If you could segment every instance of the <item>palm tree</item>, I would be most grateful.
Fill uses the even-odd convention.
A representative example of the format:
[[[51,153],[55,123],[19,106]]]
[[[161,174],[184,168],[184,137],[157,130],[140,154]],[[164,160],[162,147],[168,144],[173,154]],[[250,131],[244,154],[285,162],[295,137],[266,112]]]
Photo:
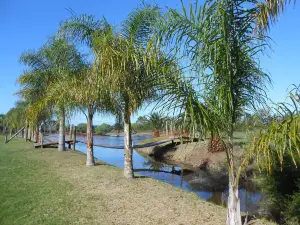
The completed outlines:
[[[134,113],[147,101],[151,100],[156,94],[155,90],[151,84],[155,77],[158,73],[151,64],[159,58],[157,51],[149,51],[150,40],[153,26],[160,14],[159,9],[155,6],[148,6],[134,10],[122,24],[119,33],[111,33],[95,39],[94,46],[98,61],[98,67],[106,71],[109,78],[109,85],[111,90],[118,98],[119,105],[122,109],[124,122],[124,176],[127,178],[134,178],[133,170],[132,157],[131,116]]]
[[[78,110],[82,112],[86,117],[87,121],[87,153],[86,166],[95,166],[93,144],[93,118],[96,112],[104,113],[108,113],[114,110],[109,107],[113,101],[109,91],[105,88],[104,84],[101,83],[102,79],[99,79],[104,75],[99,75],[95,70],[83,64],[83,68],[81,70],[76,76],[72,76],[66,77],[53,85],[49,91],[49,95],[52,95],[58,101],[63,101],[66,97],[69,101],[68,106],[74,110]],[[61,99],[57,99],[56,94],[61,89]]]
[[[188,100],[186,105],[188,114],[190,119],[196,121],[202,116],[202,124],[205,124],[208,129],[218,136],[223,138],[225,142],[229,177],[229,192],[228,203],[227,224],[232,225],[241,225],[240,203],[238,189],[240,173],[247,161],[245,158],[240,166],[236,166],[233,151],[233,126],[243,110],[247,109],[253,110],[258,104],[265,104],[265,90],[270,78],[260,68],[254,57],[268,46],[265,36],[261,33],[254,33],[256,18],[256,7],[247,9],[242,6],[245,1],[237,0],[232,1],[226,0],[208,0],[203,8],[197,5],[190,5],[190,10],[186,10],[185,6],[182,3],[182,13],[171,9],[167,15],[166,23],[163,23],[160,36],[167,46],[175,43],[178,48],[184,47],[183,51],[187,55],[194,70],[198,71],[200,83],[204,91],[197,93],[204,104],[195,100]],[[191,85],[195,88],[195,84]]]
[[[70,45],[65,40],[51,38],[47,43],[36,52],[32,51],[26,52],[22,54],[20,61],[30,68],[22,74],[18,80],[22,87],[22,88],[19,94],[29,102],[29,113],[31,121],[34,121],[37,125],[34,127],[39,128],[40,116],[46,114],[51,115],[54,111],[58,116],[60,121],[59,128],[59,140],[58,151],[65,151],[65,124],[66,104],[67,100],[57,102],[53,96],[49,96],[48,93],[52,85],[64,78],[64,77],[77,71],[81,63],[81,57],[77,52],[74,46]]]
[[[66,79],[64,84],[60,85],[69,87],[65,91],[66,95],[70,97],[75,104],[75,108],[79,109],[86,115],[87,121],[87,157],[86,166],[95,166],[93,146],[93,135],[92,130],[94,113],[99,112],[106,112],[113,111],[110,100],[111,100],[110,93],[104,81],[105,73],[104,71],[98,69],[93,60],[89,65],[86,63],[86,68],[82,70],[79,76],[75,79]],[[62,36],[67,39],[78,43],[85,44],[93,54],[95,52],[94,45],[94,39],[103,36],[112,31],[112,27],[106,21],[104,17],[102,20],[96,20],[94,17],[82,14],[78,16],[74,15],[69,19],[62,23],[58,32],[58,36]],[[86,109],[87,113],[85,113]]]
[[[99,75],[105,84],[101,88],[109,87],[115,101],[109,103],[115,106],[110,110],[117,115],[123,110],[124,126],[125,164],[124,173],[126,177],[133,177],[132,160],[132,146],[130,115],[134,112],[141,106],[144,101],[150,97],[150,90],[139,84],[145,83],[145,66],[138,63],[144,62],[146,44],[150,37],[151,29],[153,23],[159,14],[158,8],[148,6],[141,10],[136,10],[130,14],[128,18],[122,25],[119,33],[115,33],[112,27],[108,24],[104,18],[101,20],[95,20],[94,17],[85,15],[73,16],[62,24],[58,34],[81,43],[87,45],[96,56],[96,65],[93,66],[95,73]]]
[[[150,114],[147,119],[149,123],[151,123],[153,127],[154,131],[153,129],[154,135],[155,137],[159,137],[160,136],[159,132],[164,126],[164,122],[165,124],[166,119],[162,114],[155,112],[154,112]]]

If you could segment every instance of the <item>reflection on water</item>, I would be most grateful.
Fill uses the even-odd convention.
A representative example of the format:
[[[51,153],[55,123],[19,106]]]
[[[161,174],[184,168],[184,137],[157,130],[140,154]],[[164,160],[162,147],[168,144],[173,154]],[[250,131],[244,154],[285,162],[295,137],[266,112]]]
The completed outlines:
[[[187,178],[184,174],[180,167],[160,162],[152,161],[142,156],[135,151],[133,153],[133,162],[134,170],[138,172],[139,175],[146,176],[168,183],[184,190],[190,191],[195,193],[203,199],[219,205],[226,205],[228,195],[228,191],[220,192],[213,192],[203,191],[195,185],[191,186],[190,185]],[[120,149],[110,149],[94,146],[94,154],[96,158],[109,164],[120,168],[124,168],[124,152]],[[240,189],[241,210],[250,214],[255,214],[258,209],[259,203],[262,199],[262,196],[256,192],[251,192],[244,189]],[[117,136],[94,136],[94,144],[113,145],[118,145],[123,146],[123,136],[115,137]],[[150,136],[133,136],[133,140],[134,144],[153,137]],[[82,143],[76,144],[76,149],[82,152],[86,153],[86,145]],[[78,137],[78,140],[85,141],[83,137]]]

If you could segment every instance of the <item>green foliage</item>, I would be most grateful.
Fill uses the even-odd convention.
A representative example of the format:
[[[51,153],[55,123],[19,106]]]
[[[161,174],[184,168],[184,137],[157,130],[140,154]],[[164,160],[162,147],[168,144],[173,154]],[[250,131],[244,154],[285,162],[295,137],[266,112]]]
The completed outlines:
[[[273,117],[270,113],[272,112],[270,110],[266,110],[263,109],[255,111],[253,114],[246,113],[237,120],[234,127],[235,131],[255,131],[259,129],[262,129],[271,124],[273,119]]]
[[[5,118],[5,114],[0,114],[0,131],[3,132],[4,130],[4,126],[5,126],[4,122]]]
[[[108,82],[106,79],[108,71],[99,69],[96,65],[96,63],[94,59],[88,62],[84,61],[80,70],[76,76],[68,76],[54,87],[53,92],[53,96],[58,90],[62,90],[64,94],[68,98],[73,109],[78,110],[84,113],[93,117],[96,112],[105,113],[114,113],[119,112],[113,107],[117,105],[115,96],[112,95],[106,82]],[[57,36],[66,38],[68,40],[87,45],[87,46],[91,52],[95,53],[95,49],[94,40],[103,36],[112,31],[113,27],[109,24],[104,17],[102,20],[97,20],[92,16],[86,15],[84,14],[77,16],[73,14],[69,19],[61,23]]]
[[[101,135],[111,132],[112,128],[109,124],[104,123],[100,124],[102,125],[96,126],[95,130],[96,134]]]
[[[286,206],[285,210],[283,214],[287,225],[291,225],[300,224],[300,192],[298,189],[298,192],[290,196],[290,197],[286,203],[287,204],[283,204]],[[298,180],[298,187],[299,185],[299,178]]]
[[[286,224],[299,224],[300,222],[299,212],[300,196],[300,170],[296,168],[293,164],[293,160],[290,155],[286,154],[283,159],[284,163],[282,168],[281,168],[279,159],[277,158],[273,165],[272,172],[269,176],[259,173],[257,180],[262,193],[265,197],[262,207],[265,208],[264,212],[266,216],[278,222]]]
[[[76,126],[76,131],[82,133],[86,133],[87,129],[87,124],[85,123],[81,123]]]
[[[19,77],[18,81],[21,86],[21,90],[18,94],[28,102],[29,104],[27,115],[31,123],[35,125],[46,117],[51,117],[55,111],[59,111],[66,106],[66,96],[59,90],[53,94],[53,86],[68,76],[74,76],[79,69],[83,66],[82,55],[78,53],[74,45],[70,45],[64,40],[60,39],[50,38],[47,43],[36,51],[29,51],[22,53],[20,60],[28,69]]]
[[[27,102],[21,101],[19,101],[15,103],[15,107],[14,107],[8,111],[4,118],[3,116],[2,124],[6,126],[7,128],[12,129],[22,128],[22,126],[25,126],[26,117],[25,116],[28,105]],[[0,125],[1,127],[1,122]]]
[[[262,32],[269,31],[270,29],[270,25],[276,23],[279,19],[279,15],[284,12],[284,11],[288,4],[292,2],[296,3],[296,0],[265,0],[263,1],[254,1],[254,2],[257,6],[257,16],[256,14],[257,19],[256,23],[257,25],[258,31]]]
[[[280,164],[282,167],[284,162],[283,157],[287,154],[289,154],[293,162],[294,166],[297,166],[298,162],[297,158],[299,158],[300,146],[300,140],[299,136],[300,130],[300,101],[299,96],[300,90],[300,86],[294,86],[290,92],[288,97],[287,102],[277,104],[274,108],[274,117],[270,125],[265,128],[260,130],[256,135],[253,142],[253,150],[257,157],[257,160],[263,168],[270,172],[271,172],[274,163],[279,159]]]
[[[135,131],[139,132],[152,131],[153,127],[149,122],[147,118],[147,116],[140,116],[135,123],[132,123],[132,129]]]
[[[151,113],[147,118],[148,122],[151,124],[154,129],[161,130],[165,125],[166,117],[159,113],[155,112]]]
[[[220,133],[232,130],[232,126],[241,115],[242,111],[247,109],[251,110],[259,104],[265,104],[265,94],[266,86],[269,81],[269,77],[261,69],[254,56],[262,52],[267,44],[265,36],[254,33],[255,19],[255,9],[248,9],[244,8],[241,1],[223,1],[207,1],[204,7],[198,6],[198,2],[194,5],[191,4],[189,11],[182,3],[183,13],[173,10],[169,10],[166,21],[162,26],[161,37],[169,46],[175,43],[178,48],[183,48],[183,52],[187,54],[193,68],[199,71],[199,87],[204,86],[202,93],[197,93],[196,97],[206,103],[204,107],[192,101],[188,98],[185,99],[190,109],[189,115],[192,120],[200,113],[208,126],[216,132]]]

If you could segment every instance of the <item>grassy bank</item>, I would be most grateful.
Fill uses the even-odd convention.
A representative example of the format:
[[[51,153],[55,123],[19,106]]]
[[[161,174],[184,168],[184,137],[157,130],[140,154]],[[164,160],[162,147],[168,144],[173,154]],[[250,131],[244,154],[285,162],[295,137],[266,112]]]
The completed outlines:
[[[31,143],[26,143],[22,140],[14,140],[4,146],[2,137],[0,136],[0,225],[23,224],[208,224],[225,224],[226,209],[201,200],[195,194],[182,191],[167,184],[162,183],[150,178],[140,178],[132,180],[126,180],[121,169],[106,165],[100,162],[94,168],[85,168],[85,158],[80,152],[59,152],[55,149],[33,149]],[[261,221],[255,224],[263,224]]]

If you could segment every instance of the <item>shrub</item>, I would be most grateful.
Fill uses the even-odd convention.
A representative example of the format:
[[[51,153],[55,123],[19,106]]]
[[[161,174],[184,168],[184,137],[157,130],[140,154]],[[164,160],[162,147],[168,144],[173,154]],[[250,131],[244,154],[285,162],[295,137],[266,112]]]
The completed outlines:
[[[283,224],[300,224],[300,181],[300,170],[295,167],[293,162],[290,156],[286,155],[283,162],[283,167],[280,166],[279,160],[274,164],[273,168],[272,173],[268,175],[264,175],[260,174],[257,179],[259,185],[262,193],[265,197],[263,204],[263,208],[266,210],[264,215],[271,219]]]
[[[96,134],[101,135],[105,134],[111,131],[112,129],[110,125],[105,123],[102,123],[102,124],[96,127],[95,130]]]
[[[76,126],[76,131],[80,133],[86,133],[87,128],[87,124],[85,123],[81,123]]]

